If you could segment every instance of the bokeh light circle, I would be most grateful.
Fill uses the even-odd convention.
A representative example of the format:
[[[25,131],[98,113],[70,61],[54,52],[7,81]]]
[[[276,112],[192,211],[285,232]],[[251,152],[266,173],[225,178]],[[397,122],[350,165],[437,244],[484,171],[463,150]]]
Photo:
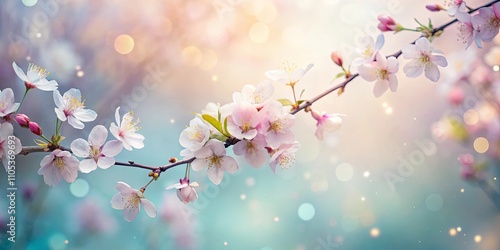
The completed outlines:
[[[37,4],[38,0],[22,0],[22,2],[25,6],[30,7],[31,7]]]
[[[481,153],[485,153],[489,148],[489,143],[487,139],[483,137],[479,137],[475,139],[473,145],[476,152]]]
[[[83,179],[77,179],[72,183],[70,184],[69,188],[71,193],[76,197],[80,198],[84,197],[88,194],[89,190],[89,185],[87,181]]]
[[[263,43],[267,41],[269,34],[269,29],[267,25],[262,23],[256,23],[252,25],[249,31],[249,39],[255,43]]]
[[[339,164],[336,169],[335,172],[337,179],[343,182],[346,182],[350,180],[353,176],[354,172],[353,167],[349,164],[344,162],[344,163]]]
[[[123,55],[129,54],[134,48],[134,39],[130,36],[126,34],[122,34],[117,37],[114,42],[114,47],[117,52]]]
[[[308,221],[312,219],[315,215],[315,209],[313,205],[309,203],[303,203],[299,206],[298,210],[298,214],[299,218],[305,221]]]

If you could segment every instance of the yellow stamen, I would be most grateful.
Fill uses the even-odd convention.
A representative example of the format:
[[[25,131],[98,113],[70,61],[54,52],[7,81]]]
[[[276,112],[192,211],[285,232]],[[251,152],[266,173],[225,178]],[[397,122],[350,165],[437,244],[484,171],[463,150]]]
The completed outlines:
[[[46,71],[46,69],[32,63],[29,63],[28,70],[29,71],[34,71],[38,74],[39,78],[39,79],[43,79],[47,77],[50,73],[51,72]]]

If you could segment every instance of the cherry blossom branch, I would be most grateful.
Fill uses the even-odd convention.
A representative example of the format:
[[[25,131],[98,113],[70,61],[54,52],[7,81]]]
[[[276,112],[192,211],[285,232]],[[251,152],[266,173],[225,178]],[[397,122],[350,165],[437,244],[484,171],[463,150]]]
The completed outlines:
[[[341,89],[343,90],[351,81],[359,76],[359,74],[354,74],[342,82],[329,89],[317,96],[307,101],[300,105],[290,113],[294,115],[300,111],[312,106],[312,104],[324,97],[337,90]],[[459,21],[456,18],[440,26],[433,29],[430,33],[431,37],[443,31],[451,25]],[[482,8],[490,6],[497,2],[500,2],[500,0],[496,0],[489,3],[471,10],[468,13],[472,13]],[[393,56],[397,58],[402,55],[402,50],[399,50],[394,53],[388,56],[389,57]],[[418,39],[417,37],[411,44],[415,44]],[[422,34],[419,38],[424,37]]]

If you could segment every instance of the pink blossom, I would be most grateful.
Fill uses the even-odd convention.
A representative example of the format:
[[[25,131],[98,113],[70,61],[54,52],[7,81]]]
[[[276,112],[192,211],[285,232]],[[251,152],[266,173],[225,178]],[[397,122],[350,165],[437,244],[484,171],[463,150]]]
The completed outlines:
[[[123,145],[121,141],[117,140],[106,142],[108,132],[105,127],[101,125],[96,125],[91,131],[87,141],[81,138],[76,139],[71,143],[70,147],[75,156],[86,158],[79,163],[79,170],[84,173],[88,173],[95,170],[98,166],[103,169],[107,169],[115,163],[114,157],[122,151]]]
[[[425,71],[425,76],[430,80],[435,82],[439,80],[440,76],[439,70],[437,66],[443,67],[447,66],[447,61],[444,56],[440,55],[442,52],[433,48],[427,38],[421,37],[413,44],[405,45],[402,49],[402,54],[405,59],[411,59],[404,67],[403,69],[407,77],[415,78],[422,74],[423,71]]]
[[[192,163],[192,169],[195,171],[200,171],[208,168],[207,174],[209,179],[216,185],[220,184],[224,176],[224,172],[226,171],[231,174],[235,173],[238,169],[238,165],[234,158],[226,155],[226,150],[224,146],[223,142],[213,139],[211,139],[199,150],[194,153],[194,155],[196,158]]]
[[[387,58],[380,52],[378,52],[375,57],[376,61],[371,62],[363,64],[358,67],[359,75],[366,80],[371,82],[376,80],[373,92],[375,97],[379,97],[383,94],[389,89],[393,92],[397,91],[398,81],[396,75],[399,69],[399,64],[396,58],[392,56]]]
[[[460,12],[456,14],[456,16],[460,23],[458,29],[460,33],[459,36],[463,41],[463,42],[467,44],[466,49],[471,45],[473,41],[474,41],[478,48],[482,48],[481,42],[481,38],[479,35],[479,27],[480,25],[478,21],[477,15],[473,17],[471,17],[471,15],[466,12]]]
[[[261,126],[259,128],[259,132],[264,135],[266,141],[268,145],[272,148],[276,148],[285,143],[292,143],[294,140],[294,135],[290,128],[294,125],[295,116],[292,115],[284,111],[282,104],[276,101],[272,101],[267,105],[260,111],[262,116]]]
[[[77,129],[83,129],[84,127],[83,122],[90,122],[95,120],[98,114],[94,111],[89,109],[85,109],[85,101],[81,99],[81,95],[80,90],[73,88],[65,92],[62,97],[58,90],[53,91],[53,98],[56,105],[55,111],[58,119],[62,121],[68,120],[68,123],[72,126]]]
[[[20,153],[22,149],[22,146],[20,141],[17,137],[13,136],[13,125],[7,122],[3,122],[5,123],[0,123],[0,155],[1,159],[6,171],[9,169],[9,151],[13,150],[14,154],[16,155]]]
[[[257,126],[260,122],[260,117],[256,108],[250,103],[243,102],[238,104],[234,109],[232,115],[228,117],[227,124],[227,128],[229,133],[238,139],[250,139],[254,138],[257,134]]]
[[[140,206],[142,205],[147,215],[152,218],[156,217],[157,213],[156,209],[153,203],[145,198],[144,194],[140,191],[132,188],[127,184],[123,182],[117,182],[116,189],[120,192],[113,196],[110,202],[112,207],[119,210],[123,210],[123,215],[125,220],[129,222],[133,221],[137,216],[140,210]]]
[[[477,178],[477,171],[475,170],[474,163],[474,157],[470,154],[463,154],[458,157],[458,161],[460,162],[462,166],[460,172],[463,179],[468,180],[472,180]]]
[[[281,169],[287,169],[293,167],[295,163],[295,153],[301,145],[296,141],[290,144],[284,144],[279,147],[279,148],[272,150],[272,154],[270,160],[270,166],[272,170],[276,175],[277,172],[276,167],[277,165],[281,167]]]
[[[466,3],[462,0],[449,0],[448,3],[448,15],[453,16],[460,12],[464,12],[467,10],[466,7]]]
[[[12,113],[16,112],[20,104],[18,103],[14,103],[14,96],[13,92],[11,88],[7,88],[2,91],[0,89],[0,116],[1,118],[5,118],[9,117]]]
[[[324,132],[334,132],[340,129],[342,123],[342,119],[341,117],[346,115],[340,114],[324,114],[324,112],[321,116],[319,113],[315,111],[311,111],[311,114],[313,117],[317,122],[316,126],[317,128],[315,134],[315,135],[319,140],[323,140],[323,136]]]
[[[134,112],[130,111],[124,115],[120,122],[120,115],[119,113],[120,107],[118,107],[115,112],[116,125],[113,121],[111,124],[109,130],[113,136],[122,142],[124,148],[130,151],[132,150],[132,148],[140,149],[144,147],[144,136],[140,134],[136,133],[140,128],[136,126],[139,122],[139,118],[134,122]]]
[[[184,179],[180,179],[178,183],[172,185],[166,188],[166,190],[177,189],[177,196],[179,200],[186,204],[187,203],[192,202],[198,198],[197,192],[194,188],[194,187],[198,187],[200,185],[196,182],[190,183],[190,180],[185,177]]]
[[[46,184],[53,187],[59,184],[62,178],[67,182],[71,183],[75,181],[77,177],[78,173],[78,168],[79,162],[77,158],[71,155],[71,153],[67,151],[61,151],[60,149],[56,149],[49,155],[45,156],[42,160],[40,164],[41,168],[38,170],[38,174],[44,176],[44,180]]]
[[[26,75],[23,71],[14,61],[12,65],[17,76],[24,82],[27,89],[36,88],[45,91],[52,91],[56,90],[58,85],[55,80],[48,81],[46,78],[49,74],[45,69],[38,66],[30,63],[27,70]]]
[[[489,7],[479,9],[478,14],[474,16],[479,24],[480,28],[479,35],[482,41],[487,42],[492,41],[495,36],[499,33],[500,21],[500,2],[498,2]]]
[[[241,140],[233,146],[233,150],[235,155],[245,155],[246,160],[252,167],[257,168],[262,166],[265,162],[267,158],[267,150],[265,149],[266,143],[263,135],[259,134],[251,140]]]

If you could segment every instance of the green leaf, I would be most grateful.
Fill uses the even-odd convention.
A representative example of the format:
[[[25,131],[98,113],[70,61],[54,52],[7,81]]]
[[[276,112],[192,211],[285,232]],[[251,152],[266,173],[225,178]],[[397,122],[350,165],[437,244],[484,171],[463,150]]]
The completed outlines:
[[[339,73],[335,76],[334,80],[339,78],[345,76],[345,72],[341,72]]]
[[[428,26],[432,31],[433,27],[432,22],[430,18],[429,17],[429,22]]]
[[[231,137],[231,135],[228,130],[227,127],[227,120],[228,122],[227,116],[224,121],[224,129],[225,133],[222,133],[227,137]]]
[[[222,142],[225,142],[226,141],[228,137],[226,136],[225,135],[212,133],[211,135],[210,133],[210,139],[216,139]]]
[[[305,89],[303,89],[300,94],[299,97],[299,99],[303,97],[302,96],[305,91]]]
[[[222,134],[224,134],[224,132],[222,130],[222,124],[215,118],[207,114],[203,114],[202,117],[202,118],[210,124]]]
[[[290,100],[288,99],[280,99],[276,100],[279,102],[284,106],[292,106],[293,104],[294,103]]]
[[[297,103],[299,105],[306,101],[307,100],[298,100]]]

